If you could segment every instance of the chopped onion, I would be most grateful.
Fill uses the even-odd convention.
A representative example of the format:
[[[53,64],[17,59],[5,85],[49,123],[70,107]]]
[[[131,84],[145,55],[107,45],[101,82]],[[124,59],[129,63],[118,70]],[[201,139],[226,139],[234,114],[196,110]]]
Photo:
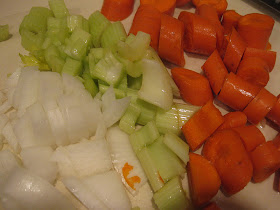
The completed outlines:
[[[13,126],[12,126],[11,122],[8,122],[5,126],[2,131],[2,135],[3,135],[7,142],[13,150],[17,153],[21,152],[20,151],[20,147],[19,144],[17,140],[17,138],[13,130]]]

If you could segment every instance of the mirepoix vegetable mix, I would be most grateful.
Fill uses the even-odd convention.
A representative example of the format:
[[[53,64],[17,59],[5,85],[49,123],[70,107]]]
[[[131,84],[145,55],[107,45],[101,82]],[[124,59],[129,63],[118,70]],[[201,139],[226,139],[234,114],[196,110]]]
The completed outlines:
[[[182,188],[181,179],[186,171],[185,167],[188,160],[189,147],[183,140],[178,137],[181,133],[181,127],[200,107],[173,102],[173,94],[178,94],[178,89],[154,49],[150,47],[151,37],[147,34],[139,31],[136,36],[132,34],[128,36],[121,22],[111,22],[98,11],[94,11],[87,20],[84,16],[70,14],[63,0],[49,0],[49,8],[39,7],[32,7],[29,14],[25,16],[20,25],[19,30],[22,46],[30,53],[26,55],[19,55],[26,66],[37,66],[39,70],[56,72],[61,74],[65,73],[78,78],[93,98],[99,93],[103,94],[112,86],[117,99],[130,97],[130,103],[119,123],[119,127],[122,131],[115,131],[107,137],[112,139],[113,154],[118,153],[117,149],[113,147],[119,140],[112,137],[116,134],[121,137],[129,139],[131,145],[142,166],[154,193],[154,200],[159,209],[186,209],[191,205],[187,196]],[[128,173],[132,168],[126,161],[123,167],[119,163],[114,167],[122,175],[124,184],[130,192],[136,190],[141,174],[128,179]],[[84,181],[67,179],[66,184],[73,184],[77,187]],[[108,120],[111,116],[107,116],[105,124],[109,127]],[[136,131],[137,125],[144,126]],[[129,138],[124,136],[128,134]]]

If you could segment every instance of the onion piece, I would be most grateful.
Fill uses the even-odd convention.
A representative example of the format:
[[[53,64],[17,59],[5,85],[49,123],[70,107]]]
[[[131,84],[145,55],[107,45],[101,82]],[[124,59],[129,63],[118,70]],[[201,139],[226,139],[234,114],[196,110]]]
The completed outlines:
[[[13,130],[13,126],[12,126],[11,122],[8,122],[5,126],[2,131],[2,135],[3,135],[7,142],[14,151],[14,152],[19,153],[21,148],[20,147],[16,136]]]

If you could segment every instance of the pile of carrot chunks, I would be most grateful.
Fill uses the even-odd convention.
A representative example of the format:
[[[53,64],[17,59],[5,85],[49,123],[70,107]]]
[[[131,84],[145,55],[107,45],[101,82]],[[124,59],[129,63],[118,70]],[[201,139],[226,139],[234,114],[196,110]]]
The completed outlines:
[[[181,129],[193,153],[203,145],[202,155],[190,153],[190,160],[187,166],[191,197],[195,206],[207,209],[218,209],[215,203],[210,202],[220,188],[227,195],[232,195],[240,191],[252,180],[257,183],[263,181],[280,168],[280,134],[272,141],[267,141],[256,125],[266,117],[280,127],[280,94],[277,98],[265,88],[269,80],[269,73],[273,70],[276,59],[276,52],[270,50],[271,46],[269,40],[275,21],[268,15],[254,13],[243,16],[232,10],[226,10],[228,5],[227,0],[141,0],[137,10],[129,33],[137,34],[139,30],[151,35],[151,45],[159,54],[161,58],[179,66],[171,70],[172,77],[179,89],[183,100],[194,105],[203,106]],[[183,68],[185,64],[184,52],[193,53],[209,56],[202,68],[204,76],[193,71]],[[214,94],[219,100],[234,110],[236,110],[223,116],[213,103]],[[183,10],[177,19],[172,17],[175,7],[180,7],[191,3],[197,8],[195,14]],[[134,1],[122,0],[128,11],[126,17],[131,13],[131,5]],[[202,180],[200,174],[207,174]],[[109,18],[107,12],[102,13]],[[280,182],[277,188],[280,192]],[[110,2],[115,0],[104,0]]]

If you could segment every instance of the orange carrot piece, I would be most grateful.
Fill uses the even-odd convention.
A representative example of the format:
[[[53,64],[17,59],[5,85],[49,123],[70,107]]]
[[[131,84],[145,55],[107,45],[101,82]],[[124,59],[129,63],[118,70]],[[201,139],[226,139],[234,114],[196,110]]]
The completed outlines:
[[[253,167],[247,152],[244,147],[242,142],[238,134],[234,131],[230,129],[224,130],[215,132],[206,142],[203,149],[203,154],[209,161],[213,163],[221,179],[222,184],[222,188],[227,195],[232,195],[238,192],[244,188],[248,183],[251,179],[253,172]]]
[[[200,54],[205,55],[210,55],[216,48],[216,31],[214,26],[206,19],[190,12],[182,11],[179,16],[178,19],[182,21],[184,23],[185,29],[184,34],[185,32],[184,39],[184,50],[188,52]]]
[[[280,95],[278,95],[277,99],[278,97],[277,101],[273,107],[267,115],[267,118],[271,120],[273,122],[279,126],[280,126]]]
[[[218,99],[225,104],[232,108],[236,110],[242,111],[255,97],[257,95],[261,88],[260,87],[250,83],[235,75],[234,73],[230,72],[227,77],[221,90],[218,96]]]
[[[237,70],[237,74],[236,75],[249,82],[253,84],[258,85],[261,87],[265,87],[267,84],[269,80],[269,67],[267,63],[261,58],[257,57],[247,57],[242,59]]]
[[[104,0],[103,3],[102,7],[101,12],[105,17],[111,21],[120,21],[125,19],[132,13],[134,4],[134,0]]]
[[[237,29],[237,25],[239,20],[242,16],[239,14],[234,10],[228,10],[223,13],[222,25],[224,28],[224,34],[230,34],[232,29],[233,26],[236,30]]]
[[[204,72],[209,81],[211,87],[213,91],[217,96],[222,87],[227,76],[228,72],[217,50],[216,49],[206,61],[202,67],[202,69]]]
[[[202,209],[204,210],[221,210],[221,208],[215,203],[217,202],[212,202],[210,203],[206,206]]]
[[[280,150],[280,133],[278,133],[276,137],[272,140],[274,144],[278,150],[279,152]]]
[[[247,47],[244,53],[243,58],[244,59],[246,59],[248,57],[258,57],[262,59],[268,64],[269,68],[269,72],[271,72],[275,66],[276,58],[277,53],[273,51],[270,51],[259,49]]]
[[[192,3],[197,7],[198,7],[204,4],[210,5],[214,7],[216,8],[214,9],[216,9],[219,16],[220,18],[222,15],[226,10],[228,5],[227,0],[192,0]]]
[[[176,0],[140,0],[140,4],[142,5],[147,4],[149,4],[153,6],[159,10],[159,11],[168,15],[169,15],[173,16],[176,5]]]
[[[254,150],[256,147],[265,142],[265,138],[261,131],[254,125],[250,125],[248,126],[244,126],[233,128],[233,130],[237,132],[239,134],[242,141],[245,147],[246,151],[250,152]]]
[[[247,106],[243,111],[246,115],[247,116],[249,121],[254,124],[258,124],[261,120],[265,118],[265,117],[272,108],[276,103],[277,101],[277,97],[272,94],[264,88],[262,88],[258,94],[256,96]]]
[[[192,1],[190,0],[176,0],[176,7],[180,7],[184,6],[188,3]]]
[[[182,131],[192,151],[197,150],[206,140],[209,136],[213,134],[218,127],[224,122],[224,119],[220,111],[216,108],[211,100],[210,100],[197,112],[182,126]]]
[[[161,23],[161,14],[157,9],[150,5],[140,5],[135,15],[130,29],[130,33],[137,35],[138,31],[141,31],[151,35],[151,46],[156,50],[158,50],[159,35],[160,31]]]
[[[268,42],[268,43],[265,50],[270,51],[272,48],[272,46],[270,42]]]
[[[280,153],[275,146],[272,141],[268,141],[258,146],[255,150],[250,153],[254,169],[253,176],[253,181],[257,183],[264,181],[266,179],[280,168]]]
[[[219,51],[219,53],[222,59],[224,58],[227,47],[227,46],[229,42],[230,35],[225,35],[223,41],[222,46]]]
[[[246,48],[246,44],[242,38],[239,35],[233,27],[232,30],[232,31],[230,36],[228,45],[227,46],[223,60],[224,63],[228,70],[233,72],[235,74],[238,67],[244,52]]]
[[[194,105],[201,106],[207,103],[208,101],[213,99],[213,97],[211,89],[208,80],[202,75],[194,71],[182,68],[173,68],[171,71],[172,76],[174,80],[180,91],[180,93],[183,99],[184,100]]]
[[[194,153],[190,153],[189,156],[189,160],[187,168],[188,180],[189,182],[190,194],[194,205],[198,207],[203,205],[210,201],[217,193],[220,187],[221,183],[220,177],[219,176],[214,166],[206,159],[202,156]],[[207,176],[204,175],[207,174]]]
[[[168,15],[162,14],[161,19],[161,26],[158,51],[160,57],[170,62],[179,66],[184,67],[185,63],[183,46],[184,26],[183,22]]]
[[[251,13],[253,14],[248,14],[244,16],[239,19],[238,24],[237,30],[241,37],[245,40],[249,47],[257,48],[262,49],[266,49],[275,21],[274,22],[273,18],[267,15],[255,13]]]
[[[216,130],[222,130],[232,128],[238,127],[246,125],[247,121],[247,117],[244,113],[239,111],[234,111],[236,112],[230,112],[225,115],[224,116],[224,123]]]
[[[122,171],[124,178],[129,186],[133,189],[135,190],[134,184],[136,183],[140,183],[141,182],[141,178],[138,176],[136,176],[128,177],[130,173],[131,170],[133,170],[133,166],[130,165],[126,162],[123,168],[122,167]]]

